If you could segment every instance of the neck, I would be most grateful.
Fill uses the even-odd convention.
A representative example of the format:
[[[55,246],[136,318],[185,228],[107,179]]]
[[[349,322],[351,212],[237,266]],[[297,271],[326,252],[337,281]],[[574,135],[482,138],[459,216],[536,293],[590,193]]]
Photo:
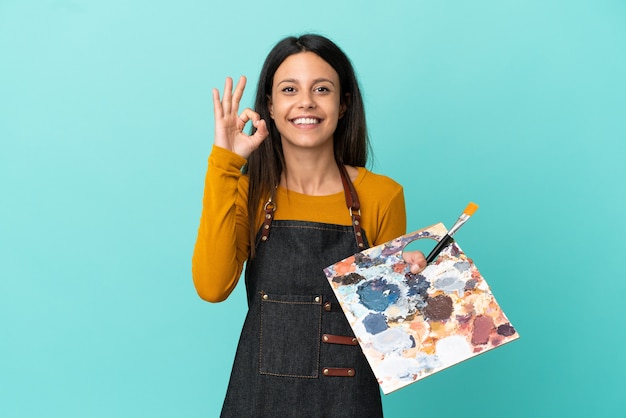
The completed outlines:
[[[281,181],[280,185],[288,190],[304,194],[316,196],[328,195],[340,192],[343,190],[341,179],[333,153],[331,148],[330,152],[317,152],[310,150],[295,153],[293,152],[285,153],[285,168],[281,176]]]

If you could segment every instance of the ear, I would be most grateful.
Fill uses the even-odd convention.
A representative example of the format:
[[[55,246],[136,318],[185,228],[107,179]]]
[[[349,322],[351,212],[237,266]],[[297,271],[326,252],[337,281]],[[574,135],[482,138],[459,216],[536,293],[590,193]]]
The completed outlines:
[[[351,102],[351,97],[349,93],[346,93],[343,99],[340,104],[339,117],[340,120],[344,115],[348,108]]]
[[[273,106],[272,99],[270,95],[268,95],[267,98],[267,104],[269,113],[271,118],[274,119]]]

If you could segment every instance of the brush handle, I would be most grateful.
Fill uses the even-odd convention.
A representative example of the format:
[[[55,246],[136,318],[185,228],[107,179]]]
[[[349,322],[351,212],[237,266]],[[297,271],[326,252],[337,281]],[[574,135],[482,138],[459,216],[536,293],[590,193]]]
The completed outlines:
[[[436,259],[441,251],[453,242],[454,240],[450,235],[446,234],[437,244],[429,254],[426,258],[427,263],[430,263]]]

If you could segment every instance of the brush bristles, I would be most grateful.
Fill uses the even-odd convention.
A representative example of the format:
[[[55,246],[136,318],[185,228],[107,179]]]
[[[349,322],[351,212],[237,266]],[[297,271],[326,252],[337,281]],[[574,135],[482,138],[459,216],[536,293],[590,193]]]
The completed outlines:
[[[470,202],[467,206],[463,212],[465,214],[469,216],[472,216],[478,208],[479,206],[476,204],[472,202]]]

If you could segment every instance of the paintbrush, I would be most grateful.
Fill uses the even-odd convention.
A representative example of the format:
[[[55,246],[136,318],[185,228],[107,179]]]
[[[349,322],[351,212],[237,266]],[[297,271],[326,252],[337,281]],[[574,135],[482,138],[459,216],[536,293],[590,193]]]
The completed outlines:
[[[460,228],[475,212],[479,206],[472,202],[470,202],[465,209],[456,222],[446,235],[440,239],[438,243],[426,258],[427,263],[429,263],[436,259],[440,252],[454,241],[453,236]]]

